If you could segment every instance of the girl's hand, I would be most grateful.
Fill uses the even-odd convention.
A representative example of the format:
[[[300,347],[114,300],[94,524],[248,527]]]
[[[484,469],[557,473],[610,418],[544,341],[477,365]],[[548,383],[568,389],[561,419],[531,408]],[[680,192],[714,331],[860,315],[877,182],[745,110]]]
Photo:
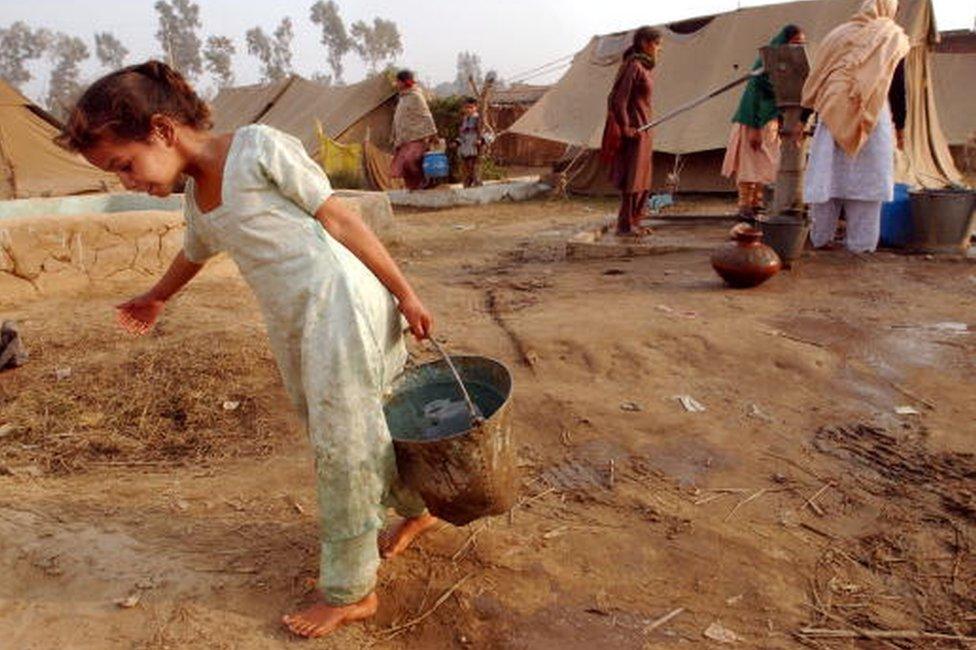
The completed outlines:
[[[416,296],[411,296],[399,302],[399,309],[406,319],[410,327],[411,332],[419,341],[430,337],[432,333],[433,321],[433,317],[427,310]]]
[[[126,302],[116,306],[117,312],[117,321],[121,327],[130,333],[140,335],[147,333],[155,323],[166,302],[147,293],[136,297]]]

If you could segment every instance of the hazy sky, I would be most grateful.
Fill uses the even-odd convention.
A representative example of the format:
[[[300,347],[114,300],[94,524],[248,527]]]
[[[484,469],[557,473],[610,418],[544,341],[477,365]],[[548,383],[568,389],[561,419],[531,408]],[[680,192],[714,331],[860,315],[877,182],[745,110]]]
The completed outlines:
[[[683,18],[731,10],[739,6],[769,4],[768,0],[683,0],[675,2],[635,0],[337,0],[346,25],[361,19],[370,22],[374,16],[395,20],[403,37],[404,53],[398,63],[416,69],[426,83],[453,80],[458,52],[464,50],[479,53],[485,69],[497,69],[505,79],[578,51],[594,34],[630,29],[641,24],[658,24]],[[89,79],[99,74],[94,55],[93,32],[113,31],[130,50],[129,61],[139,61],[162,52],[155,38],[157,19],[152,0],[0,0],[0,26],[17,20],[84,37],[94,58],[84,68]],[[318,33],[308,17],[313,0],[281,0],[273,2],[249,2],[245,0],[197,0],[201,8],[202,35],[224,35],[232,37],[239,50],[234,63],[238,83],[253,83],[259,81],[258,61],[245,53],[244,33],[258,24],[270,32],[285,15],[294,22],[293,61],[296,72],[307,76],[316,71],[328,71]],[[939,29],[972,28],[976,19],[976,0],[933,0]],[[42,62],[31,67],[38,77],[26,87],[27,94],[37,98],[45,91],[48,63]],[[353,53],[346,58],[346,82],[362,79],[366,68]],[[557,67],[552,73],[529,80],[538,83],[555,81],[563,70]],[[198,83],[204,88],[212,83],[208,77]]]

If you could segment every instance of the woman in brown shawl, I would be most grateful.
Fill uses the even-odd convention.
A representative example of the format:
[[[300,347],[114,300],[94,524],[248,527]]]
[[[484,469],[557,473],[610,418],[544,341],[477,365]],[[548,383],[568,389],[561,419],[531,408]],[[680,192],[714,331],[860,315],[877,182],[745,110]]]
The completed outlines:
[[[427,151],[429,142],[437,136],[437,129],[422,89],[416,85],[413,72],[403,69],[396,75],[396,85],[399,97],[393,120],[394,156],[391,167],[391,177],[396,178],[403,178],[407,190],[422,189],[426,183],[422,166],[424,155]]]
[[[650,231],[641,227],[641,216],[651,188],[652,166],[652,136],[649,130],[638,131],[651,120],[651,101],[653,85],[652,72],[662,39],[660,32],[650,27],[641,27],[635,32],[632,45],[624,54],[623,61],[608,99],[608,113],[604,131],[601,158],[611,166],[610,178],[621,194],[621,207],[618,215],[617,234],[623,236],[641,236]]]

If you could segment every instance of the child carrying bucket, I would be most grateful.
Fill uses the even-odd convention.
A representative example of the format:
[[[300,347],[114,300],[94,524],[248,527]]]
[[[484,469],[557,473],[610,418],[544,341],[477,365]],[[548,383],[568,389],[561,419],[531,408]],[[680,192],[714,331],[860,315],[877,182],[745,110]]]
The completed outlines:
[[[360,219],[334,196],[328,179],[295,138],[263,125],[246,126],[231,134],[212,134],[209,110],[180,74],[161,62],[151,61],[116,71],[95,82],[77,102],[59,139],[63,146],[79,152],[100,169],[116,173],[126,188],[164,197],[184,174],[190,177],[185,190],[186,241],[163,277],[149,291],[118,306],[118,320],[128,331],[143,334],[152,327],[168,300],[193,278],[213,254],[227,251],[258,298],[284,385],[307,426],[314,451],[321,526],[320,595],[316,603],[282,619],[295,635],[317,637],[375,613],[378,601],[374,590],[380,554],[388,558],[404,550],[414,537],[437,522],[418,495],[401,484],[382,406],[382,394],[406,362],[402,318],[419,340],[430,336],[433,319],[380,241]],[[405,518],[377,542],[389,505]]]

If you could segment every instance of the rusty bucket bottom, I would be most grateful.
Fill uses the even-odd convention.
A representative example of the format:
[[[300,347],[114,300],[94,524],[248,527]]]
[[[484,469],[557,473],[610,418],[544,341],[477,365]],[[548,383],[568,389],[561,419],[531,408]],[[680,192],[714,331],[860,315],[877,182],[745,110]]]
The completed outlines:
[[[478,518],[501,514],[511,509],[517,497],[518,483],[515,454],[510,422],[512,382],[508,369],[498,361],[478,356],[451,356],[483,421],[473,426],[459,389],[443,359],[406,370],[394,383],[392,393],[384,405],[384,413],[394,442],[399,473],[404,482],[420,494],[432,514],[455,525],[464,525]]]

